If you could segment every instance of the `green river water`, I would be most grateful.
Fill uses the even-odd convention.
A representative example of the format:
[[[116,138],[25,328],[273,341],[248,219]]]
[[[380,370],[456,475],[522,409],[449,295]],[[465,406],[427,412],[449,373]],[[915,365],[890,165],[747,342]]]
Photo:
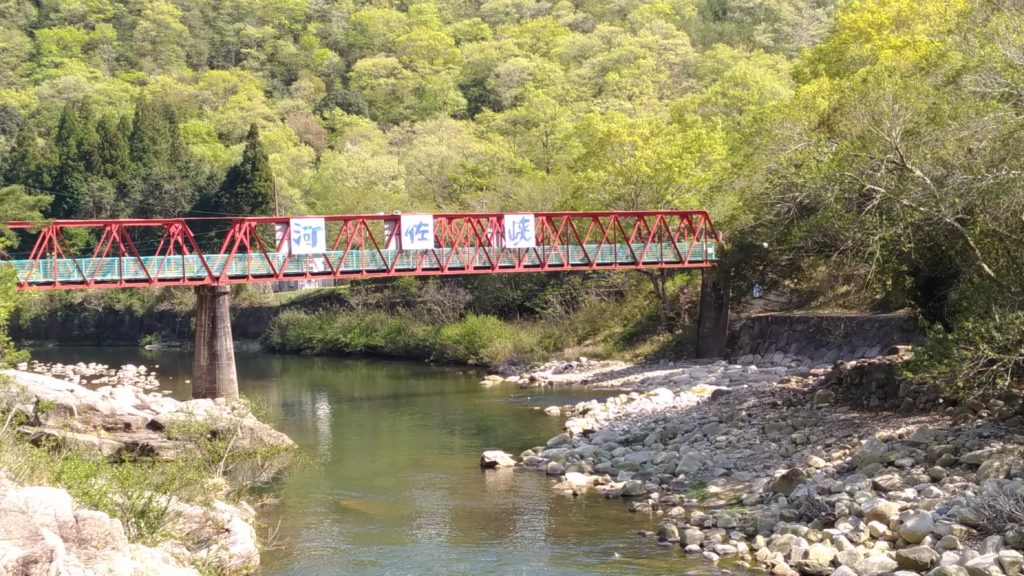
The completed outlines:
[[[412,363],[372,360],[240,354],[236,356],[241,392],[267,406],[269,421],[299,444],[305,460],[267,490],[277,502],[261,510],[262,530],[276,526],[277,538],[263,556],[262,576],[351,574],[552,575],[614,574],[633,575],[708,573],[708,566],[686,558],[678,546],[662,547],[635,534],[641,529],[656,530],[657,519],[627,512],[623,501],[609,501],[595,495],[571,499],[552,493],[550,480],[536,471],[518,470],[480,471],[478,457],[484,449],[499,448],[514,453],[539,444],[560,431],[562,420],[544,415],[534,407],[575,402],[600,393],[569,389],[546,392],[504,386],[482,388],[477,375]],[[176,351],[149,352],[130,348],[64,348],[35,349],[33,356],[42,361],[159,365],[162,386],[178,398],[188,398],[192,355]]]

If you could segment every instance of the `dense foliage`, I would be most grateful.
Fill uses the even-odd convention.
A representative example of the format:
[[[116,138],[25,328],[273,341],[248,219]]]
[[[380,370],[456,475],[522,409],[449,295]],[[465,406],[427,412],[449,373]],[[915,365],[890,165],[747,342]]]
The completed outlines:
[[[188,213],[266,213],[273,208],[263,197],[266,179],[253,186],[239,181],[235,166],[258,132],[283,213],[577,207],[629,207],[688,206],[711,201],[702,192],[727,166],[730,137],[745,114],[792,94],[791,58],[823,37],[831,21],[831,0],[636,0],[623,3],[514,0],[416,2],[412,3],[207,0],[29,2],[8,0],[0,3],[0,150],[3,182],[54,194],[53,217],[166,216]],[[246,151],[241,165],[252,167],[254,161]]]
[[[837,302],[844,292],[873,296],[889,306],[915,305],[925,319],[938,325],[913,372],[920,378],[939,382],[960,396],[996,392],[1024,385],[1024,335],[1019,326],[1024,305],[1024,206],[1021,126],[1024,88],[1024,37],[1021,33],[1022,3],[874,0],[849,3],[839,12],[834,30],[822,44],[802,57],[793,70],[799,85],[792,98],[767,117],[774,129],[772,141],[746,164],[748,173],[731,176],[751,214],[745,245],[734,245],[734,257],[752,257],[763,266],[736,267],[740,270],[757,270],[776,281],[838,287],[821,291]],[[749,249],[756,239],[768,243],[769,250]]]
[[[47,215],[80,217],[239,213],[306,213],[463,210],[708,207],[726,232],[736,294],[747,294],[752,283],[788,291],[795,304],[895,308],[910,305],[954,335],[961,326],[973,341],[997,333],[1001,320],[1021,311],[1024,246],[1021,121],[1024,117],[1023,3],[952,0],[627,0],[622,2],[509,0],[412,2],[203,0],[33,2],[0,0],[0,176],[5,184],[55,197]]]

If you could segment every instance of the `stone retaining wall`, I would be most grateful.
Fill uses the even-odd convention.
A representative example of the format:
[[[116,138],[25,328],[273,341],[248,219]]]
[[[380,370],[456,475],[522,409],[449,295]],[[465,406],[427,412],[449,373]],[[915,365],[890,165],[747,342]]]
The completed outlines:
[[[840,360],[851,360],[878,356],[894,345],[920,343],[922,336],[914,315],[901,313],[873,315],[821,315],[767,314],[748,317],[730,334],[730,357],[742,364],[762,364],[782,361],[787,356],[802,356],[818,364],[832,364]]]

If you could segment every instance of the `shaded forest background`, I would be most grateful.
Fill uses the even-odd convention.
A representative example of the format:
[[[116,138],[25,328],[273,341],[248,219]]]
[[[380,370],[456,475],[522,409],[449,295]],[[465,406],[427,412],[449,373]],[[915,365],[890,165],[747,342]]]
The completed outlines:
[[[102,217],[271,213],[275,193],[282,214],[325,213],[706,207],[726,235],[726,262],[738,300],[756,281],[796,306],[869,309],[914,308],[936,326],[917,371],[955,386],[970,380],[994,391],[1019,385],[1024,371],[1022,137],[1024,102],[1024,41],[1021,3],[1013,0],[647,0],[363,2],[294,0],[0,1],[0,216]],[[506,311],[469,304],[460,314],[578,313],[590,297],[605,301],[639,294],[654,307],[620,307],[645,318],[656,313],[647,278],[485,280],[457,286],[470,304],[478,294],[521,295]],[[670,279],[676,322],[685,320],[691,281]]]

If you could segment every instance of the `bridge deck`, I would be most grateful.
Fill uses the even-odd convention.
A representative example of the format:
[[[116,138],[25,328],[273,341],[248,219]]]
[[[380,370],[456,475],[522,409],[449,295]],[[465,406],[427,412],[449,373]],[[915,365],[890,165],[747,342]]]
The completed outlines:
[[[459,274],[488,272],[582,270],[626,266],[675,267],[715,260],[715,242],[700,242],[610,244],[513,249],[489,247],[413,251],[389,249],[330,251],[321,255],[299,256],[281,252],[258,253],[87,258],[66,258],[7,261],[16,268],[19,284],[33,286],[57,286],[72,287],[135,284],[151,284],[155,281],[165,284],[202,282],[212,277],[227,281],[250,281],[304,278],[341,278],[427,273]]]

